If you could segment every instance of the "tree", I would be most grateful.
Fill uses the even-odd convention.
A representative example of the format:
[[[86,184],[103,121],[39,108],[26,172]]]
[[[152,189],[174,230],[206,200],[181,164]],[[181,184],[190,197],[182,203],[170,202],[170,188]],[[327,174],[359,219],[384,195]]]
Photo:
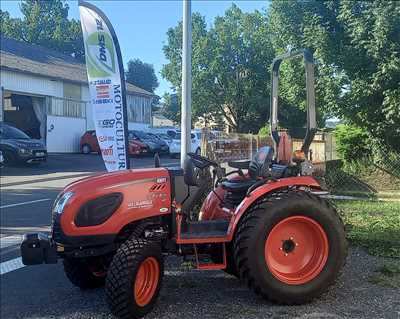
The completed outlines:
[[[204,86],[205,72],[201,72],[207,69],[206,60],[208,59],[203,57],[209,54],[206,44],[206,37],[207,33],[205,19],[199,14],[195,12],[192,16],[192,115],[194,119],[207,114],[206,109],[208,109],[208,96],[209,90]],[[176,94],[180,112],[181,90],[181,80],[182,52],[181,48],[182,42],[182,21],[177,26],[167,31],[168,42],[163,48],[164,53],[169,62],[163,66],[161,73],[163,77],[167,79],[171,83]],[[174,109],[176,105],[174,102]]]
[[[46,0],[26,0],[21,3],[20,8],[24,18],[11,18],[8,12],[0,11],[1,19],[1,29],[4,36],[18,40],[40,45],[56,50],[75,57],[82,60],[84,57],[84,51],[83,38],[79,21],[68,19],[69,6],[65,1],[59,0],[48,1]]]
[[[334,134],[336,139],[337,151],[341,158],[348,162],[356,161],[362,159],[364,159],[371,155],[370,152],[370,142],[368,138],[368,134],[360,128],[356,126],[352,125],[339,124],[335,129]]]
[[[367,132],[374,139],[396,150],[400,150],[400,1],[272,1],[269,13],[269,26],[275,51],[282,52],[287,49],[288,45],[295,49],[308,46],[314,53],[317,61],[316,74],[317,106],[326,114],[339,117]],[[286,76],[280,91],[294,104],[299,103],[300,97],[292,93],[302,80],[294,64],[289,64],[283,72]]]
[[[207,30],[205,19],[199,13],[194,13],[192,19],[192,80],[192,112],[194,119],[201,117],[208,119],[223,117],[232,129],[239,132],[256,132],[267,121],[269,114],[269,86],[270,76],[269,67],[274,55],[269,41],[266,16],[257,11],[253,13],[243,13],[237,6],[233,5],[225,13],[224,17],[217,17],[211,29]],[[162,74],[179,93],[181,86],[181,63],[182,23],[167,31],[168,40],[164,48],[164,53],[169,62],[162,68]]]
[[[181,123],[180,102],[177,94],[173,94],[165,93],[163,97],[163,106],[161,111],[163,115],[167,118],[171,120],[175,123]]]
[[[129,60],[127,64],[128,68],[126,72],[126,80],[130,83],[135,85],[147,91],[154,93],[154,91],[159,85],[154,69],[153,65],[143,62],[139,59],[135,59],[133,60]]]

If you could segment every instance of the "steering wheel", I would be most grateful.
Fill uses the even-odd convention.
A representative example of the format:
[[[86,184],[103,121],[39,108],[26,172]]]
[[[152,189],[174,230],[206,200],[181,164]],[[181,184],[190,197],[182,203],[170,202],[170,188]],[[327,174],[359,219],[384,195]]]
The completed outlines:
[[[193,165],[202,170],[210,166],[214,167],[213,172],[213,184],[217,186],[220,180],[224,177],[225,171],[218,163],[200,155],[193,153],[188,153],[187,155],[192,159]]]
[[[200,155],[193,153],[187,153],[188,156],[192,159],[195,166],[201,169],[203,169],[209,166],[218,167],[219,167],[219,165],[218,163]]]

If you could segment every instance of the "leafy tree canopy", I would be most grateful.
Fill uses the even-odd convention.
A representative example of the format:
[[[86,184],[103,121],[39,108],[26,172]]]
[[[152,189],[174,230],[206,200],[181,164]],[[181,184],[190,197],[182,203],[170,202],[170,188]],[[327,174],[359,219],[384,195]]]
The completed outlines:
[[[317,107],[327,114],[345,119],[348,123],[356,125],[376,139],[395,149],[400,149],[400,1],[343,1],[272,1],[269,12],[269,24],[272,42],[276,52],[284,52],[288,46],[295,48],[307,47],[313,50],[317,61],[316,73]],[[302,80],[297,71],[299,65],[289,63],[283,71],[285,75],[282,86],[281,93],[294,104],[300,103],[301,99],[295,93]]]
[[[58,0],[49,1],[45,0],[23,0],[20,6],[23,18],[11,18],[8,12],[0,10],[1,21],[0,22],[2,34],[7,37],[26,42],[41,45],[64,53],[75,57],[82,60],[84,56],[84,48],[80,22],[73,19],[69,20],[68,15],[69,7],[66,1]]]
[[[126,80],[130,83],[150,92],[154,93],[154,91],[159,85],[154,69],[153,65],[143,62],[139,59],[132,59],[134,60],[129,60],[127,65],[128,69],[125,73],[126,77]]]
[[[371,155],[370,153],[369,142],[368,134],[360,128],[354,125],[350,125],[340,124],[335,129],[334,134],[336,138],[337,151],[341,157],[348,162],[364,159]]]
[[[175,123],[180,123],[181,121],[181,117],[180,102],[178,97],[177,94],[173,94],[165,93],[163,96],[163,101],[162,114],[166,117],[171,120]]]
[[[194,117],[221,115],[234,130],[242,132],[256,132],[267,120],[269,112],[269,66],[274,56],[285,52],[289,49],[309,48],[313,51],[316,61],[316,91],[318,123],[322,127],[326,117],[339,117],[347,123],[358,126],[372,138],[394,149],[400,149],[400,2],[396,1],[272,1],[267,14],[258,12],[244,13],[234,5],[221,17],[217,17],[209,30],[204,18],[196,12],[193,16],[193,42],[192,69],[193,83],[192,104]],[[296,60],[282,63],[280,81],[280,126],[285,127],[303,126],[305,119],[305,77],[302,63]],[[182,23],[167,31],[168,40],[163,50],[168,61],[161,73],[180,93]]]
[[[237,6],[233,5],[222,17],[217,17],[212,27],[208,31],[204,17],[197,13],[193,13],[192,22],[192,113],[195,119],[201,117],[212,120],[222,116],[233,130],[241,132],[257,132],[260,126],[268,119],[269,109],[269,98],[268,85],[270,77],[269,67],[274,55],[272,48],[269,42],[266,16],[259,12],[243,13]],[[164,48],[164,53],[169,62],[163,67],[162,74],[180,94],[181,82],[181,61],[182,23],[167,31],[168,40]]]

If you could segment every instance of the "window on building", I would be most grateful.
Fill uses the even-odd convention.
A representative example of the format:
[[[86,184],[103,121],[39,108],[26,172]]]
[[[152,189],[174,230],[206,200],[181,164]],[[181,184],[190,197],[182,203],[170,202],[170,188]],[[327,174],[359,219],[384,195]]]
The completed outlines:
[[[151,99],[141,96],[127,95],[127,105],[128,121],[133,122],[150,124],[151,116]]]
[[[144,121],[145,123],[149,123],[150,125],[151,117],[151,101],[150,99],[146,99],[145,102],[145,108]]]
[[[69,83],[64,82],[63,85],[63,94],[64,98],[68,99],[77,100],[81,100],[81,85],[80,85]]]
[[[53,97],[47,97],[47,114],[55,116],[67,117],[84,118],[86,117],[86,102],[77,100],[66,99]]]
[[[80,99],[82,98],[81,85],[71,83],[63,82],[63,98],[48,97],[47,102],[47,110],[49,115],[67,117],[84,118],[86,115],[86,103]]]

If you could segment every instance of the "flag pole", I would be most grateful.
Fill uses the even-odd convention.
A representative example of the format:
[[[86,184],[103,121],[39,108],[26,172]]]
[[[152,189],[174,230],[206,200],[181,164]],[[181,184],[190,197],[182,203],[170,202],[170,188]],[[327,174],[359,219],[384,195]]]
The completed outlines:
[[[102,155],[107,171],[112,171],[126,169],[130,169],[130,162],[128,150],[128,123],[125,80],[124,70],[121,52],[117,36],[111,23],[103,12],[98,8],[92,4],[85,1],[79,0],[78,5],[80,9],[81,22],[85,48],[85,54],[92,108],[94,116],[96,133]],[[100,53],[93,54],[88,45],[95,46]],[[102,92],[108,96],[100,96],[97,92],[103,90]],[[101,135],[103,139],[98,138]]]
[[[191,90],[192,86],[191,67],[191,51],[192,41],[191,18],[191,0],[183,0],[183,27],[182,50],[182,94],[181,117],[181,157],[180,162],[182,169],[188,152],[191,150]]]

